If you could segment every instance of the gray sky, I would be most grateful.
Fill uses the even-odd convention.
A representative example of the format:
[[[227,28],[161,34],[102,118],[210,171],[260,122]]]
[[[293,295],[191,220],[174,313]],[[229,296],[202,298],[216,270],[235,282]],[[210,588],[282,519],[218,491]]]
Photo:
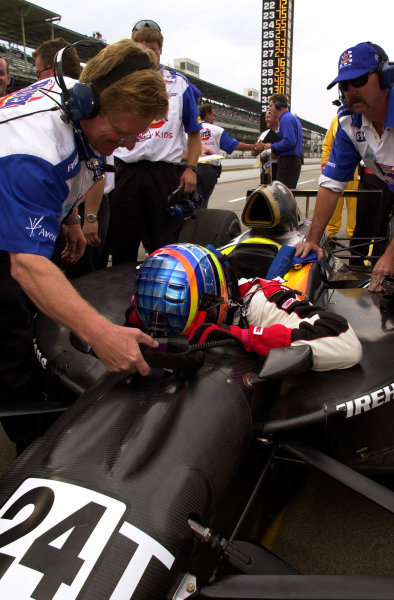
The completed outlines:
[[[164,38],[162,61],[172,66],[174,58],[187,57],[199,62],[201,78],[241,94],[245,88],[253,87],[260,91],[261,31],[262,0],[209,0],[206,4],[188,0],[144,0],[140,2],[125,0],[66,0],[31,0],[36,4],[62,15],[61,26],[89,35],[98,30],[109,44],[124,37],[130,37],[132,24],[141,19],[153,19],[160,25]],[[331,103],[337,96],[337,86],[327,92],[327,84],[336,76],[338,59],[341,52],[350,46],[363,41],[371,41],[382,46],[393,61],[394,57],[392,26],[394,14],[394,0],[367,0],[295,0],[292,93],[292,112],[324,127],[328,126],[336,110]]]

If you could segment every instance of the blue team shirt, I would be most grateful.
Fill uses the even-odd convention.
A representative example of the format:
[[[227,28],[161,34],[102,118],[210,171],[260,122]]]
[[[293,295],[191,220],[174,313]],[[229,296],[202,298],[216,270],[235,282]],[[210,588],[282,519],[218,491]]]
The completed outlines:
[[[298,118],[288,111],[286,111],[279,117],[279,128],[277,132],[281,139],[280,141],[271,144],[271,148],[274,153],[280,156],[288,156],[292,155],[299,156],[302,154],[303,140],[302,127]]]
[[[37,82],[10,95],[0,99],[0,131],[2,135],[0,149],[0,250],[36,254],[50,258],[62,219],[68,214],[76,202],[82,200],[85,193],[93,185],[93,176],[79,156],[78,146],[72,125],[63,123],[58,105],[60,89],[52,78]],[[93,150],[86,141],[86,145],[89,154],[94,155]],[[72,85],[74,80],[68,80],[68,85]]]

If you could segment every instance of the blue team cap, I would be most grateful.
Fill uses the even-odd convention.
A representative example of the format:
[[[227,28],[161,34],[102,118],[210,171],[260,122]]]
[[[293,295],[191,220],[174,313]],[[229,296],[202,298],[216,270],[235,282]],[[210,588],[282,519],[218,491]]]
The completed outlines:
[[[326,88],[330,89],[336,84],[342,81],[354,79],[370,71],[378,68],[381,58],[378,51],[368,42],[363,42],[347,49],[340,56],[338,64],[338,75]]]

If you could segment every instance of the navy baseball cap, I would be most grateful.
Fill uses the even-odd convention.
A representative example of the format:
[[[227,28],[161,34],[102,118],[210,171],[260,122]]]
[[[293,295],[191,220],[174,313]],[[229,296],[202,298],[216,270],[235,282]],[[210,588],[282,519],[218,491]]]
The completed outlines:
[[[336,84],[342,81],[354,79],[370,71],[378,68],[381,58],[378,51],[368,42],[363,42],[344,51],[339,58],[338,67],[338,75],[326,88],[330,89]]]

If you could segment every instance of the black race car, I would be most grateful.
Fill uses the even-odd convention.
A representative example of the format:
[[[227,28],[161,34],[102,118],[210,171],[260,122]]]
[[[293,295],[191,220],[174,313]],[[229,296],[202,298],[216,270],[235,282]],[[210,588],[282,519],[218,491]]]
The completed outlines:
[[[18,407],[20,411],[63,412],[44,436],[29,446],[0,482],[0,599],[88,599],[179,600],[189,598],[254,598],[367,599],[394,598],[394,576],[302,575],[259,543],[266,528],[295,489],[301,465],[311,465],[357,491],[393,514],[394,492],[374,480],[394,472],[394,372],[392,354],[394,346],[394,315],[392,282],[386,281],[383,294],[371,294],[365,287],[369,273],[352,270],[325,245],[325,264],[310,262],[288,268],[283,278],[310,300],[347,317],[363,345],[363,361],[347,371],[311,372],[311,353],[308,347],[272,349],[265,361],[235,345],[213,344],[191,349],[178,339],[168,339],[168,354],[156,357],[150,375],[109,374],[84,344],[63,327],[38,314],[36,321],[36,352],[46,375],[48,400],[43,406]],[[237,217],[225,211],[201,210],[188,220],[179,240],[219,246],[243,276],[264,275],[283,244],[291,245],[302,239],[309,227],[302,219],[290,191],[277,182],[249,193],[241,219],[248,229],[241,234]],[[123,324],[137,265],[129,264],[97,272],[74,281],[77,288],[99,311],[116,323]],[[15,408],[3,407],[3,415]]]

